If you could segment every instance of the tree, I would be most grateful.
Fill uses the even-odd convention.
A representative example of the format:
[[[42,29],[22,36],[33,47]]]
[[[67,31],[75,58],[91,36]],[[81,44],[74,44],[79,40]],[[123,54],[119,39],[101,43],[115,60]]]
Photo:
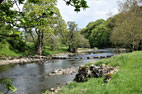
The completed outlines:
[[[102,48],[109,47],[110,43],[109,39],[110,37],[110,31],[104,24],[100,24],[100,25],[93,29],[91,34],[89,38],[90,43],[91,47],[97,47]]]
[[[2,27],[0,31],[0,37],[5,37],[3,36],[10,37],[14,37],[18,35],[14,35],[12,34],[16,34],[17,31],[24,29],[24,38],[25,40],[36,41],[37,39],[37,44],[36,49],[37,49],[36,53],[38,54],[42,54],[43,41],[45,41],[53,34],[54,34],[59,37],[61,37],[63,42],[65,43],[66,31],[66,26],[65,22],[62,18],[59,11],[55,6],[56,4],[56,0],[47,0],[49,1],[40,0],[40,2],[36,2],[33,0],[29,0],[25,3],[24,3],[24,7],[22,12],[13,10],[11,9],[13,6],[15,2],[11,1],[9,0],[10,1],[5,1],[1,3],[0,4],[0,15],[1,23],[0,27]],[[23,3],[22,0],[16,0],[20,2],[16,2],[17,3],[21,4]],[[10,29],[4,29],[4,27],[8,28]],[[49,3],[50,1],[50,4],[46,4],[44,3]],[[9,31],[15,32],[11,34],[11,32]],[[72,3],[72,2],[73,1],[69,2]],[[51,3],[52,1],[52,5]],[[15,29],[17,30],[14,30]]]
[[[78,12],[79,12],[81,8],[85,9],[89,7],[88,6],[86,0],[62,0],[65,1],[67,5],[70,5],[76,8],[74,10]],[[18,7],[19,4],[23,4],[25,0],[8,0],[8,2],[11,2],[13,3],[10,5],[15,4],[16,4],[20,11],[19,5]],[[41,1],[42,0],[28,0],[29,3],[39,4]],[[3,4],[3,2],[7,2],[7,1],[3,0],[0,0],[0,4]],[[6,5],[3,7],[8,7]],[[6,11],[8,10],[10,9],[6,9]]]
[[[106,47],[110,47],[111,45],[110,40],[110,36],[113,26],[114,28],[114,23],[112,18],[110,18],[106,21],[102,19],[100,19],[94,22],[90,22],[87,26],[87,27],[82,29],[81,31],[81,35],[82,33],[88,40],[89,38],[89,41],[91,48],[96,47],[102,48]]]
[[[111,40],[112,40],[114,44],[121,45],[123,46],[131,49],[131,51],[133,51],[139,48],[140,45],[142,40],[142,26],[141,28],[142,22],[142,16],[141,18],[142,14],[142,8],[139,6],[137,1],[135,0],[127,0],[124,4],[122,3],[120,8],[120,12],[121,12],[118,19],[117,20],[116,25],[112,33]]]
[[[40,3],[38,4],[33,4],[29,2],[26,3],[24,7],[25,16],[26,22],[25,21],[24,25],[26,28],[30,28],[31,30],[32,31],[36,33],[37,35],[37,49],[36,53],[40,55],[42,54],[43,43],[46,36],[45,35],[52,33],[54,33],[55,30],[54,29],[59,25],[55,22],[57,22],[57,18],[58,20],[60,16],[61,17],[59,13],[59,11],[55,6],[56,0],[52,1],[54,0],[40,0]]]
[[[7,36],[6,35],[11,33],[11,31],[17,31],[13,29],[17,29],[15,28],[19,25],[18,24],[17,22],[22,20],[18,17],[21,15],[19,12],[12,10],[11,9],[12,5],[13,6],[12,2],[4,2],[4,3],[0,5],[0,18],[1,24],[0,22],[0,27],[2,27],[1,30],[1,36],[3,32],[3,36]],[[3,25],[5,28],[6,29],[3,29]],[[8,29],[10,32],[7,32]]]
[[[88,23],[88,24],[85,29],[84,27],[81,31],[81,35],[82,33],[85,37],[85,38],[89,39],[89,37],[91,34],[93,29],[97,26],[103,23],[105,21],[102,19],[101,19],[97,20],[98,21]]]
[[[61,44],[60,39],[58,36],[53,35],[48,39],[46,44],[49,46],[52,51],[55,50],[57,50],[60,46],[60,42]]]
[[[89,43],[87,39],[85,39],[83,35],[80,34],[80,32],[78,32],[77,24],[74,23],[76,22],[72,22],[70,21],[66,24],[68,24],[68,31],[67,40],[69,48],[68,49],[69,51],[75,53],[79,47],[89,47]]]

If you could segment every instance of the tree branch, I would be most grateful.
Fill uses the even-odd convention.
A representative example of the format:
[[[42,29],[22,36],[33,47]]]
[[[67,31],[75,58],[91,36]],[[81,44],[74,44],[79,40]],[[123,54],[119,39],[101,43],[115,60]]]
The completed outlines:
[[[20,9],[16,0],[14,0],[15,3],[19,11],[20,11]]]
[[[19,35],[12,35],[0,34],[1,36],[8,37],[15,37]]]
[[[74,5],[70,3],[69,5],[70,5],[74,7]],[[69,1],[63,0],[67,3]]]

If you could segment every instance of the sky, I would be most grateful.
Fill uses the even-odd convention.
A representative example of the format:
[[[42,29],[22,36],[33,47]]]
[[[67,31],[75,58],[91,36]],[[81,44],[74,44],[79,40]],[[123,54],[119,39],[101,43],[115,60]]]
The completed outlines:
[[[60,12],[63,18],[66,22],[69,21],[75,21],[76,25],[77,23],[79,28],[83,28],[86,27],[87,24],[92,21],[96,21],[98,19],[105,19],[105,20],[109,17],[111,17],[107,14],[111,14],[114,15],[118,13],[119,12],[118,9],[118,2],[121,1],[119,2],[124,2],[124,0],[87,0],[87,2],[89,6],[90,7],[85,10],[80,10],[82,11],[78,13],[73,10],[75,9],[71,6],[67,6],[63,0],[58,0],[57,6],[60,10]]]

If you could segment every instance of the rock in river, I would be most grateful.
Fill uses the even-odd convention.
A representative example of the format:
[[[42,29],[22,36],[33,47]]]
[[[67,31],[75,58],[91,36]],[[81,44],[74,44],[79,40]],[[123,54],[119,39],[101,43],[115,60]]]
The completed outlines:
[[[48,75],[48,76],[57,75],[70,74],[76,73],[76,71],[74,67],[72,67],[70,68],[63,69],[55,70],[51,71]]]

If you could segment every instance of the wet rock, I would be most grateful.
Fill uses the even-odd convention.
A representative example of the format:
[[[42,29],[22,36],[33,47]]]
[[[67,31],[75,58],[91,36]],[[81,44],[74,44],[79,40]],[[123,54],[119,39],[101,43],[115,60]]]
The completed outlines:
[[[100,56],[100,58],[106,58],[106,56]]]
[[[92,57],[95,59],[99,57],[97,56]]]
[[[57,75],[63,75],[76,73],[76,71],[74,67],[72,67],[70,68],[63,69],[55,70],[51,71],[48,75],[48,76]]]
[[[108,55],[107,58],[113,57],[112,56],[112,55]]]
[[[87,59],[92,59],[94,57],[87,57]]]
[[[75,59],[79,59],[79,57],[75,57]]]

